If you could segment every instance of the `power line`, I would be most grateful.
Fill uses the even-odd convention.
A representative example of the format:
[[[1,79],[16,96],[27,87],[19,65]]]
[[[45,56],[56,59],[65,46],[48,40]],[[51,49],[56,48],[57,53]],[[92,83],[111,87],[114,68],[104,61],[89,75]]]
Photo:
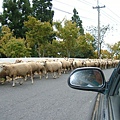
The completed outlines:
[[[77,7],[74,6],[60,1],[59,0],[55,0],[56,2],[66,5],[70,7],[76,8],[80,10],[84,10],[82,11],[86,12],[84,11],[89,12],[88,10]],[[83,2],[82,0],[81,2]],[[79,1],[80,0],[78,0],[78,1]],[[85,3],[84,2],[84,4],[85,4]]]
[[[108,8],[113,14],[119,18],[120,18],[120,16],[119,16],[111,10]]]
[[[89,2],[84,0],[85,1],[81,0],[77,0],[83,3],[84,4],[85,4],[89,6],[93,6],[93,4]]]
[[[119,22],[113,18],[111,18],[113,17],[104,12],[101,13],[106,16],[110,19],[115,22],[117,22],[115,21]],[[54,7],[53,6],[54,9],[68,14],[73,14],[69,12],[65,10],[64,10]],[[83,4],[91,6],[92,4],[93,6],[93,4],[84,0],[85,1],[78,0],[78,1],[83,3]],[[60,1],[59,0],[55,0],[55,1],[68,6],[71,7],[75,7],[71,5]],[[92,21],[95,21],[92,19],[87,17],[81,16],[80,15],[81,18],[88,19]],[[90,12],[88,11],[77,7],[77,9],[83,10],[85,13],[85,11]],[[112,10],[111,12],[113,13]],[[109,8],[109,10],[110,10],[110,9]],[[117,15],[116,14],[116,16],[117,16]],[[119,16],[118,15],[118,17],[119,17]]]
[[[55,0],[55,1],[68,6],[73,7],[73,6],[66,3],[60,2],[62,1]]]
[[[111,8],[105,7],[116,16],[119,18],[120,18],[120,16],[119,16],[110,9]],[[100,3],[102,4],[101,1]]]
[[[101,10],[103,15],[104,15],[108,18],[112,20],[112,21],[116,23],[116,22],[120,24],[120,22],[108,14],[104,11]]]
[[[108,17],[113,21],[119,23],[120,23],[119,20],[116,19],[111,16],[109,16],[111,15],[104,12],[106,11],[102,12],[104,15]],[[108,7],[106,7],[112,14],[119,18],[120,18],[120,16],[119,16]],[[102,4],[104,3],[99,2]],[[104,14],[104,13],[105,13],[106,14]]]
[[[52,7],[57,10],[68,14],[72,14],[72,13],[59,9],[55,7]]]
[[[62,12],[73,15],[72,13],[65,11],[55,7],[52,8],[61,12]],[[93,21],[95,20],[87,17],[81,16],[80,15],[81,18],[88,19],[92,21]]]
[[[74,14],[69,12],[65,10],[64,10],[54,7],[52,8],[55,9],[55,10],[63,12],[69,14]],[[76,7],[66,3],[62,2],[58,0],[55,0],[56,2],[66,5],[70,7],[72,7],[76,8]],[[95,20],[87,17],[81,16],[80,15],[81,18],[86,19],[90,21],[94,22]],[[83,9],[77,7],[77,9],[82,10],[85,12],[86,11],[88,13],[90,11]],[[82,1],[81,0],[81,2],[82,2]]]

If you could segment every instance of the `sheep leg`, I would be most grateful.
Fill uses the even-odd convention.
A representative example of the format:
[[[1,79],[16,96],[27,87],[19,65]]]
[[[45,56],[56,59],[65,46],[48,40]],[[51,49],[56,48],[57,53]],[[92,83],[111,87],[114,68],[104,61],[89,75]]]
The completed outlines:
[[[53,78],[57,79],[56,78],[56,74],[57,73],[53,72]]]
[[[58,79],[59,77],[60,75],[61,77],[61,70],[58,70]]]
[[[33,75],[31,75],[31,80],[33,85]]]
[[[26,81],[27,79],[27,75],[26,75],[24,80]]]
[[[64,75],[66,73],[66,69],[64,69]]]
[[[59,76],[61,76],[61,70],[58,71]]]
[[[21,85],[23,84],[23,79],[18,83]]]
[[[13,77],[12,80],[13,82],[12,87],[15,87],[16,81],[15,77],[14,79]]]
[[[40,74],[40,79],[41,81],[42,77]]]
[[[46,73],[46,79],[48,79],[48,73]]]
[[[58,77],[59,79],[59,70],[55,73],[57,79]]]
[[[58,79],[61,74],[58,72],[57,73],[57,77]]]
[[[42,79],[42,74],[43,73],[39,72],[39,78]]]

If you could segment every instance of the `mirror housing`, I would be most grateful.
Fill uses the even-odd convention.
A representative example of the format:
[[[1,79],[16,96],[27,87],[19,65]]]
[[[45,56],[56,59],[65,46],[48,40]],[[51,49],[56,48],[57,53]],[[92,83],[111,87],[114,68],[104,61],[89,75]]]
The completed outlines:
[[[96,67],[80,67],[82,68],[78,68],[72,71],[69,76],[68,81],[68,85],[72,88],[82,90],[92,91],[104,93],[106,84],[104,74],[100,68]]]

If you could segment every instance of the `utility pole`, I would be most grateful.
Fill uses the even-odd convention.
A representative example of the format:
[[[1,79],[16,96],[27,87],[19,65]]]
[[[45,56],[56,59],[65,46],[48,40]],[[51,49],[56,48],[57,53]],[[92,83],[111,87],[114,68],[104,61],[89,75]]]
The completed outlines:
[[[95,7],[93,7],[93,9],[97,9],[98,13],[98,58],[100,59],[101,58],[100,51],[100,41],[101,37],[100,32],[100,8],[105,8],[105,4],[104,6],[99,6],[99,0],[97,0],[97,6]]]

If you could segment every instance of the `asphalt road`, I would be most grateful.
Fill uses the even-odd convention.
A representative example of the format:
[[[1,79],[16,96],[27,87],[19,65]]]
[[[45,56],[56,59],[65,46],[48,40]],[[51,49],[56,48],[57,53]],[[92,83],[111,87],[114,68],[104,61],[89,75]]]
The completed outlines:
[[[49,79],[46,79],[42,78],[41,81],[37,75],[35,79],[34,80],[34,84],[32,85],[30,80],[28,80],[22,85],[16,84],[16,86],[12,88],[12,83],[6,83],[3,85],[0,84],[0,120],[86,120],[90,110],[91,104],[95,97],[96,93],[94,92],[81,91],[73,89],[70,88],[67,84],[67,79],[69,75],[69,74],[64,74],[57,79],[52,79],[51,75]],[[113,69],[108,69],[110,70],[104,70],[105,76],[107,80],[113,70]]]

